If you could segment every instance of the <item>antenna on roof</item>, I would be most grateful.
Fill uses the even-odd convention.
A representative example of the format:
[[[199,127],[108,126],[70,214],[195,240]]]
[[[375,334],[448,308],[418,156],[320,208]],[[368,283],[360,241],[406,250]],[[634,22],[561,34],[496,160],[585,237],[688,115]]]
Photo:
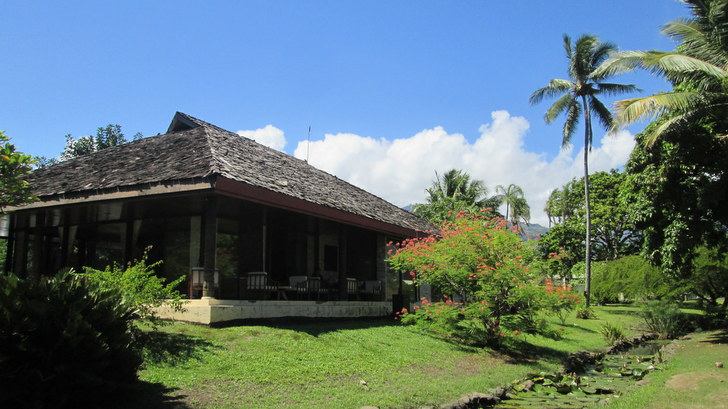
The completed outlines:
[[[306,160],[304,161],[308,162],[309,158],[310,148],[310,142],[311,126],[308,127],[307,145],[307,149]]]

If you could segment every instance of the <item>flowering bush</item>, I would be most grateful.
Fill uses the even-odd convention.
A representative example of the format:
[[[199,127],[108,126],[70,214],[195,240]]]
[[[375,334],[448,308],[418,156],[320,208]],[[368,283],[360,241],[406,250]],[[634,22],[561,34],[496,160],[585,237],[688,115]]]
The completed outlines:
[[[419,238],[410,239],[398,244],[398,249],[390,253],[389,263],[395,268],[408,273],[415,282],[430,284],[443,293],[443,301],[434,303],[423,298],[421,306],[413,311],[403,311],[401,315],[403,323],[412,323],[441,335],[456,337],[468,343],[498,347],[504,337],[526,332],[541,332],[546,324],[536,319],[537,313],[548,305],[550,311],[562,308],[564,304],[548,301],[551,296],[527,267],[524,258],[527,254],[519,237],[502,218],[491,218],[482,213],[478,215],[459,213],[452,221],[443,223],[439,237],[433,234]],[[447,296],[455,296],[456,301]]]
[[[558,317],[562,325],[565,325],[565,322],[568,315],[575,307],[581,303],[581,296],[572,290],[574,289],[567,285],[562,285],[558,286],[553,284],[552,280],[548,279],[544,279],[544,288],[546,295],[543,299],[545,307],[549,312]]]

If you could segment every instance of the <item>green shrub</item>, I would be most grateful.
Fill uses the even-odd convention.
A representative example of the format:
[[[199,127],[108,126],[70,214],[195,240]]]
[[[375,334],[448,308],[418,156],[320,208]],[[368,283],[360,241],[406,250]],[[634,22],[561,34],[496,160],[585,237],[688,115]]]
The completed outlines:
[[[648,330],[657,334],[660,339],[673,339],[682,333],[686,326],[687,321],[685,316],[675,304],[668,300],[654,300],[648,302],[643,308],[641,313],[644,325]]]
[[[577,308],[576,314],[576,318],[579,319],[596,319],[597,317],[593,310],[590,308],[582,305]]]
[[[121,269],[118,265],[114,264],[101,270],[85,267],[86,274],[82,275],[100,287],[106,289],[115,289],[120,291],[124,303],[134,310],[137,318],[151,324],[155,327],[163,323],[156,313],[155,309],[164,304],[178,311],[183,311],[182,295],[175,288],[186,278],[182,276],[170,283],[165,283],[165,279],[157,276],[154,269],[160,265],[163,261],[147,264],[149,248],[141,259],[128,264],[125,269]]]
[[[614,345],[619,342],[620,342],[626,339],[623,328],[621,326],[613,325],[608,322],[606,322],[600,327],[599,332],[601,333],[608,345]]]
[[[639,255],[629,255],[616,260],[596,262],[592,264],[592,297],[598,304],[615,303],[625,299],[634,300],[641,300],[666,297],[672,294],[673,290],[664,276],[657,267],[652,266]]]
[[[133,311],[122,303],[118,291],[100,289],[96,284],[67,273],[62,273],[53,278],[36,280],[22,279],[12,275],[0,276],[0,407],[27,408],[52,408],[98,406],[98,402],[118,387],[135,381],[137,370],[142,361],[131,331]]]

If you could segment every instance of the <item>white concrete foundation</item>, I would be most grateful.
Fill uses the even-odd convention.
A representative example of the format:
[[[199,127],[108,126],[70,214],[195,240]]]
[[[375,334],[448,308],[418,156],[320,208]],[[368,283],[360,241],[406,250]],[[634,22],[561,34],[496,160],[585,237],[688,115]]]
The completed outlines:
[[[161,318],[209,325],[223,322],[250,319],[258,319],[292,317],[333,318],[383,317],[392,313],[392,303],[384,301],[329,301],[325,302],[307,301],[258,301],[236,300],[222,300],[210,298],[189,300],[184,306],[185,312],[176,312],[165,306],[156,309]]]

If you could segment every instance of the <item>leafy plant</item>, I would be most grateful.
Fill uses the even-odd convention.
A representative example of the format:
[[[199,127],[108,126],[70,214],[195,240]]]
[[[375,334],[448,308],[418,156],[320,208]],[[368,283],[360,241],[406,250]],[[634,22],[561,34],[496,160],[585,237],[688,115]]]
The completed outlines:
[[[36,280],[19,278],[13,275],[0,275],[0,407],[27,408],[51,407],[58,408],[97,404],[120,386],[133,382],[142,360],[131,330],[131,325],[134,314],[131,308],[121,302],[121,296],[117,290],[102,288],[95,283],[67,273],[62,273],[52,278]]]
[[[597,317],[594,311],[589,307],[583,306],[579,306],[577,309],[576,314],[576,318],[588,320],[589,319],[596,319]]]
[[[609,345],[613,345],[626,339],[623,327],[617,325],[613,325],[609,322],[605,322],[600,328],[599,331]]]
[[[10,143],[10,138],[2,131],[0,131],[0,207],[12,206],[34,201],[39,199],[32,195],[32,189],[29,183],[25,179],[31,171],[32,167],[35,163],[35,159],[30,155],[17,151],[14,145]]]
[[[653,300],[648,302],[643,308],[641,312],[643,322],[647,329],[657,334],[660,339],[672,339],[676,337],[684,331],[686,324],[686,317],[674,303],[668,300]]]
[[[407,240],[399,244],[399,249],[391,254],[389,261],[393,268],[409,273],[413,280],[429,284],[440,290],[444,300],[438,303],[422,298],[422,305],[413,311],[403,313],[403,322],[416,324],[439,334],[457,338],[471,344],[499,347],[503,337],[523,332],[541,332],[544,326],[536,319],[538,312],[548,307],[552,312],[566,307],[564,303],[549,302],[549,295],[534,274],[526,265],[528,254],[519,236],[509,228],[503,218],[492,218],[482,214],[474,215],[461,212],[451,221],[443,224],[440,236],[430,235],[426,237]]]
[[[670,286],[669,282],[657,267],[652,266],[639,255],[631,255],[614,260],[594,263],[592,268],[593,280],[593,291],[594,299],[600,304],[619,302],[624,299],[633,300],[644,300],[652,298],[659,298],[671,295],[676,290]]]
[[[156,308],[165,305],[177,311],[184,311],[182,296],[175,288],[184,280],[183,276],[169,283],[165,283],[166,279],[156,276],[155,270],[163,261],[147,264],[149,247],[144,253],[141,259],[128,264],[126,268],[122,269],[114,263],[103,270],[99,270],[88,267],[85,268],[86,274],[82,275],[103,289],[118,289],[124,303],[134,310],[136,318],[150,323],[155,327],[164,323],[156,312]]]
[[[556,316],[560,321],[562,325],[565,325],[567,317],[574,308],[580,304],[582,300],[580,295],[574,292],[570,286],[566,285],[555,286],[550,279],[546,279],[545,282],[544,287],[546,295],[543,299],[544,304],[548,312]]]

